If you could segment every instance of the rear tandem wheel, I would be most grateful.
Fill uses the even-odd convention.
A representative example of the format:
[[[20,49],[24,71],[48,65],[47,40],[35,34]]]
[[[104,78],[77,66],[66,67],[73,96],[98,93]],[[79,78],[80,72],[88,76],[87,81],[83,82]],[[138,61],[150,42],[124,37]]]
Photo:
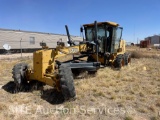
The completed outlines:
[[[15,65],[12,70],[12,76],[13,74],[12,78],[14,79],[14,83],[16,84],[16,88],[20,90],[21,90],[25,89],[26,85],[28,85],[27,79],[26,76],[26,72],[28,68],[28,64],[24,63],[19,63]]]
[[[115,60],[114,63],[115,68],[121,69],[125,64],[124,57],[121,53],[119,56],[118,54]]]

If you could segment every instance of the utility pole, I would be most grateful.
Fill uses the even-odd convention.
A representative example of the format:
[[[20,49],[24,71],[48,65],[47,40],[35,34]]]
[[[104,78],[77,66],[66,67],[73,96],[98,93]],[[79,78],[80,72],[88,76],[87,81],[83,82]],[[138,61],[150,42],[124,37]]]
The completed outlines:
[[[133,30],[134,28],[133,38],[133,40],[134,38],[133,43],[136,43],[135,36],[136,36],[135,29],[135,25],[134,23],[134,27]]]

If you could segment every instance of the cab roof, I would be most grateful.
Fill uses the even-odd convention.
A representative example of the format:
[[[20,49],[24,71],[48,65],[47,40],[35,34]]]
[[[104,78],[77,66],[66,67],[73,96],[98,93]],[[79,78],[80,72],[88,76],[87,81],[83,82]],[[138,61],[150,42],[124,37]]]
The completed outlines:
[[[97,25],[107,24],[108,25],[118,27],[120,25],[117,23],[109,21],[104,21],[106,22],[97,22]],[[94,23],[89,23],[91,24],[85,24],[82,26],[94,26]]]

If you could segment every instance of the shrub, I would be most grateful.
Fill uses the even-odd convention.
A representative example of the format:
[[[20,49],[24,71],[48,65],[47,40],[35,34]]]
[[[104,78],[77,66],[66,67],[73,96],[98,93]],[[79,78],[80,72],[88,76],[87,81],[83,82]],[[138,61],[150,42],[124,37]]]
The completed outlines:
[[[133,51],[131,54],[131,58],[141,58],[145,56],[141,53],[140,54],[140,50],[139,52],[137,51]]]

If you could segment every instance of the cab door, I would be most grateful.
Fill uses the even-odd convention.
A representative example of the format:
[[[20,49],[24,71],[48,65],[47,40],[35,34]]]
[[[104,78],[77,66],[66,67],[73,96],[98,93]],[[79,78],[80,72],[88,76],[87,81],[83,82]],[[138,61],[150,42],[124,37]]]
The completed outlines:
[[[121,27],[115,27],[114,29],[113,27],[113,31],[112,34],[113,32],[112,36],[111,49],[111,53],[117,53],[118,48],[119,50],[120,45],[120,41],[122,36],[122,32],[123,28]]]

